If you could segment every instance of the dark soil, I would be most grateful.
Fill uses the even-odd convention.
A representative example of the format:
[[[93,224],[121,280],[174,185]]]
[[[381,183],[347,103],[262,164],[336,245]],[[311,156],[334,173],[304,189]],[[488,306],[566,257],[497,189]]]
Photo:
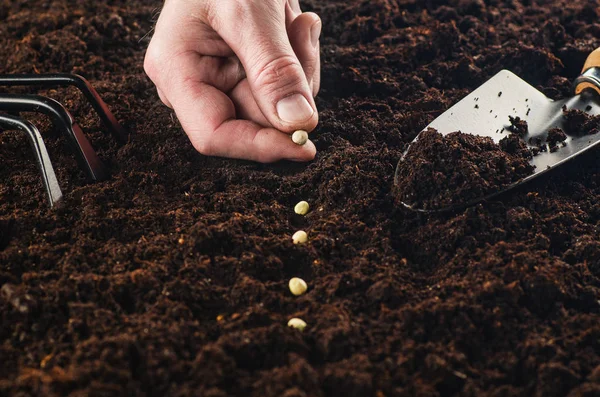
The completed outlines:
[[[565,122],[566,133],[575,136],[584,136],[598,133],[600,126],[600,116],[594,116],[577,109],[567,109],[563,106],[563,115]]]
[[[559,128],[553,128],[548,131],[547,139],[546,137],[546,139],[549,145],[553,146],[561,142],[564,142],[567,138],[567,136],[563,130]]]
[[[528,126],[527,122],[519,117],[513,117],[509,115],[510,126],[509,127],[509,131],[515,134],[520,137],[524,137],[528,132]]]
[[[60,134],[43,119],[36,121],[49,147],[65,197],[64,207],[49,210],[27,139],[15,132],[0,135],[0,395],[81,396],[428,396],[594,396],[600,394],[600,176],[597,152],[590,153],[505,197],[452,214],[426,217],[396,207],[392,190],[395,164],[417,133],[442,112],[501,69],[508,68],[553,98],[566,96],[588,53],[600,44],[600,2],[563,0],[371,0],[306,0],[303,5],[323,16],[323,86],[319,101],[321,125],[313,136],[320,153],[313,163],[263,165],[200,156],[194,151],[170,110],[162,105],[142,69],[143,54],[160,0],[4,1],[0,1],[0,57],[3,72],[79,72],[90,79],[115,113],[133,133],[130,142],[121,146],[107,135],[79,93],[70,89],[47,92],[68,106],[114,174],[111,180],[89,186]],[[309,284],[308,294],[294,298],[286,288],[292,276],[303,277]],[[306,199],[313,209],[305,218],[296,217],[292,206]],[[309,324],[303,333],[285,326],[290,317],[301,317]],[[291,235],[302,228],[311,236],[308,245],[293,245]]]
[[[564,147],[566,144],[564,141],[568,138],[564,131],[560,128],[553,128],[548,131],[547,139],[546,139],[550,152],[556,152],[559,148],[559,143],[562,143]]]
[[[530,163],[532,155],[524,141],[516,134],[509,134],[497,144],[489,137],[478,136],[456,132],[451,133],[444,136],[432,128],[422,132],[416,143],[412,144],[405,158],[399,165],[396,178],[396,192],[398,200],[419,209],[433,210],[465,204],[500,191],[523,178],[533,174],[535,168]]]
[[[503,138],[499,142],[499,146],[502,151],[510,155],[515,156],[513,160],[517,163],[523,160],[529,160],[533,157],[531,151],[522,139],[518,135],[514,134],[510,134]],[[515,170],[518,172],[522,172],[522,169],[528,167],[525,165],[521,165]]]

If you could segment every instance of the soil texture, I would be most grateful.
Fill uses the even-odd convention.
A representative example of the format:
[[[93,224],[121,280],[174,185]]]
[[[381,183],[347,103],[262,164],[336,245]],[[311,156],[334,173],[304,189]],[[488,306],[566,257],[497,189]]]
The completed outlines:
[[[141,68],[160,0],[50,1],[0,0],[0,64],[2,73],[75,72],[88,78],[132,135],[126,145],[114,142],[77,90],[59,89],[42,92],[67,105],[112,173],[110,181],[88,184],[62,135],[44,118],[30,117],[42,131],[66,198],[61,208],[49,209],[27,138],[16,132],[0,132],[0,395],[31,396],[378,396],[600,396],[600,166],[596,150],[501,198],[450,214],[427,216],[396,207],[393,186],[395,165],[416,135],[436,117],[503,68],[509,69],[552,98],[566,97],[588,54],[600,44],[600,2],[593,0],[305,0],[301,5],[323,17],[322,88],[318,100],[321,124],[311,136],[320,152],[314,162],[264,165],[201,156],[193,149],[171,110],[164,106]],[[286,287],[291,277],[302,277],[310,286],[306,294],[295,298]],[[290,236],[299,229],[308,231],[309,243],[294,246]],[[302,218],[292,210],[299,200],[307,200],[313,209]],[[303,333],[285,326],[293,316],[308,323]]]
[[[395,188],[398,200],[416,209],[431,210],[439,210],[449,207],[460,206],[498,192],[534,173],[534,167],[530,163],[532,153],[517,132],[509,134],[497,144],[490,138],[457,132],[444,135],[433,129],[428,129],[420,134],[418,140],[412,144],[403,160],[399,163],[395,181]]]
[[[584,136],[598,133],[600,126],[600,116],[593,116],[581,110],[575,109],[568,109],[563,106],[563,117],[564,117],[566,133],[575,136]]]
[[[562,146],[566,146],[566,142],[567,136],[564,131],[560,128],[553,128],[548,131],[547,139],[546,139],[550,152],[556,152],[559,148],[559,142]]]
[[[528,131],[528,126],[527,122],[519,117],[514,117],[509,115],[510,126],[509,127],[510,132],[511,132],[522,138],[523,137],[527,135]]]

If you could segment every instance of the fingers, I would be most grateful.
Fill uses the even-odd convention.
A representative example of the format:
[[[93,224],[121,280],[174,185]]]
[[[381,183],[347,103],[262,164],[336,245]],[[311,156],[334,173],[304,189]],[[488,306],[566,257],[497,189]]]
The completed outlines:
[[[289,27],[292,22],[302,13],[300,7],[298,0],[287,0],[286,7],[285,5],[286,22],[286,26]]]
[[[288,5],[290,8],[296,15],[297,16],[302,13],[301,8],[299,2],[299,0],[287,0]]]
[[[182,48],[202,54],[218,57],[230,57],[234,54],[231,48],[210,25],[206,23],[207,8],[211,1],[204,1],[199,5],[194,5],[192,1],[165,1],[165,5],[161,11],[155,27],[155,33],[151,40],[150,47],[154,46],[159,43],[167,44],[168,48],[164,48],[165,52],[173,49],[173,47]]]
[[[272,127],[261,111],[253,96],[249,83],[247,79],[243,79],[229,94],[229,96],[232,100],[235,106],[238,119],[250,120],[264,127]]]
[[[180,54],[177,61],[170,64],[173,69],[165,75],[172,76],[165,85],[165,80],[157,79],[160,90],[161,99],[172,106],[182,126],[196,150],[205,155],[238,158],[267,163],[285,159],[296,161],[308,161],[313,159],[316,153],[315,145],[309,142],[303,146],[295,145],[288,135],[272,128],[265,128],[252,121],[236,120],[236,112],[233,102],[222,90],[203,81],[203,74],[191,66],[198,64],[197,54],[193,53]]]
[[[244,159],[267,163],[285,159],[296,161],[308,161],[313,159],[317,151],[312,141],[300,147],[293,143],[288,135],[271,128],[265,128],[251,121],[236,120],[235,108],[228,96],[214,87],[202,82],[186,79],[175,86],[178,93],[176,97],[170,98],[177,116],[195,148],[201,153],[207,155],[228,157]]]
[[[290,133],[298,129],[313,130],[318,123],[318,116],[313,97],[313,89],[309,84],[301,64],[292,47],[286,31],[284,3],[279,9],[273,6],[274,1],[236,2],[237,7],[218,16],[217,31],[236,53],[243,65],[254,97],[262,113],[272,126],[282,131]]]
[[[144,65],[145,71],[157,86],[161,87],[162,92],[161,99],[173,79],[180,77],[172,74],[175,69],[179,75],[192,76],[197,80],[209,82],[222,91],[230,91],[239,81],[245,77],[245,71],[236,56],[224,57],[204,56],[197,52],[184,48],[170,48],[170,42],[152,41],[146,53]]]
[[[295,0],[236,1],[232,0],[237,6],[232,8],[242,17],[222,19],[215,25],[230,35],[214,31],[201,21],[215,21],[191,12],[185,2],[167,2],[146,55],[144,67],[148,75],[156,85],[160,98],[167,106],[172,107],[195,148],[202,154],[238,158],[264,162],[271,162],[283,159],[305,162],[314,158],[317,150],[312,142],[299,146],[293,143],[287,134],[297,129],[313,130],[318,120],[311,89],[302,64],[313,65],[315,61],[308,58],[300,60],[292,47],[286,31],[286,6],[294,14],[299,13],[299,6]],[[174,13],[175,5],[185,8]],[[246,26],[238,26],[240,21],[246,21]],[[276,2],[281,9],[272,8]],[[218,7],[221,11],[232,7]],[[235,120],[239,116],[248,120]],[[301,117],[303,110],[307,117]],[[226,27],[225,20],[231,23]],[[308,51],[298,50],[303,54]]]
[[[306,13],[298,15],[289,25],[288,33],[293,48],[303,68],[307,79],[315,97],[318,92],[320,83],[320,63],[319,46],[314,47],[315,37],[318,44],[318,42],[321,26],[320,18],[314,13]],[[271,127],[271,125],[265,117],[254,99],[249,83],[244,78],[229,94],[235,105],[238,118],[255,121],[259,125]]]
[[[316,96],[320,87],[320,50],[319,41],[322,25],[320,18],[315,14],[311,12],[307,12],[300,15],[292,22],[288,28],[288,33],[291,44],[304,70],[307,79],[312,89],[313,96]]]

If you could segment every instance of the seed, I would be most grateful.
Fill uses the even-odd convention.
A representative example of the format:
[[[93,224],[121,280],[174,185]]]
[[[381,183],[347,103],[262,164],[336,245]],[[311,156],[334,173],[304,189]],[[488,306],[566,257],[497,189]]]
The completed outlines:
[[[308,212],[310,207],[309,206],[308,202],[304,201],[299,201],[294,208],[295,213],[301,215],[306,215]]]
[[[303,244],[307,242],[308,240],[308,236],[306,232],[301,230],[296,232],[295,232],[293,236],[292,235],[293,243],[296,244]]]
[[[295,277],[289,280],[289,288],[293,295],[298,296],[302,295],[303,294],[307,291],[307,283],[303,280],[299,278]]]
[[[296,130],[292,135],[292,140],[295,144],[300,145],[305,145],[308,140],[308,133],[304,130]]]
[[[292,327],[301,331],[303,331],[307,325],[302,319],[297,318],[293,318],[288,321],[288,327]]]

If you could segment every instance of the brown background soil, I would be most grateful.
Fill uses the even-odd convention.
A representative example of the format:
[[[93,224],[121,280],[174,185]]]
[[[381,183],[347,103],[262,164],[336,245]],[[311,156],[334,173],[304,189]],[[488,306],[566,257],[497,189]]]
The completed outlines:
[[[455,214],[425,218],[394,207],[391,186],[395,165],[407,143],[438,114],[502,68],[509,68],[551,96],[566,95],[588,52],[600,44],[600,2],[564,0],[368,0],[308,0],[303,4],[323,16],[323,88],[319,101],[322,121],[314,136],[320,154],[313,163],[264,165],[203,157],[195,153],[169,110],[162,105],[141,69],[147,34],[160,1],[42,1],[4,0],[0,2],[0,58],[3,72],[78,72],[89,78],[133,135],[130,143],[120,147],[107,136],[78,93],[69,90],[50,93],[69,106],[115,174],[110,181],[88,186],[59,134],[40,122],[66,196],[64,208],[49,211],[27,141],[17,133],[0,134],[0,395],[295,396],[478,396],[591,396],[600,394],[600,170],[595,152],[502,199]],[[302,276],[309,284],[309,294],[296,299],[285,287],[291,276]],[[314,210],[302,220],[293,215],[292,206],[302,198],[312,204]],[[307,246],[294,246],[289,236],[300,227],[312,236]],[[309,323],[303,334],[284,325],[294,315]]]

